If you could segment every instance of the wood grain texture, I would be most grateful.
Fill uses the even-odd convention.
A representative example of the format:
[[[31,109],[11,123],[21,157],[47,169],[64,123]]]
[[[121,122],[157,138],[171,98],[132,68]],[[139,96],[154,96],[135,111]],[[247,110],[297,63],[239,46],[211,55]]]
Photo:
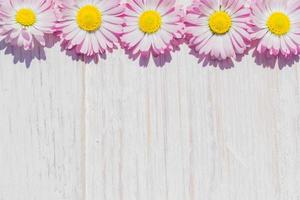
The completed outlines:
[[[115,54],[101,65],[91,65],[87,67],[86,77],[87,85],[87,152],[87,199],[114,199],[118,200],[149,199],[177,200],[188,199],[194,200],[209,199],[247,199],[251,200],[262,199],[299,200],[300,196],[300,156],[299,145],[300,139],[299,70],[296,65],[290,68],[269,70],[256,65],[250,55],[232,69],[223,71],[217,68],[202,68],[192,56],[188,55],[188,49],[184,46],[182,51],[175,54],[172,62],[163,68],[157,68],[153,65],[146,69],[138,68],[131,64],[124,63],[125,57],[120,53]]]
[[[0,144],[0,200],[19,200],[26,199],[30,200],[53,199],[70,199],[74,200],[79,199],[84,199],[84,194],[83,192],[85,176],[84,165],[85,161],[84,154],[85,143],[82,139],[85,135],[85,130],[83,126],[85,117],[84,113],[83,94],[84,67],[81,63],[77,63],[62,54],[57,46],[47,52],[47,62],[43,61],[34,60],[28,69],[23,63],[13,64],[13,59],[11,55],[5,55],[1,51],[0,60],[0,131],[1,135]]]
[[[152,61],[148,68],[140,68],[137,61],[130,61],[122,50],[118,50],[97,64],[86,64],[74,61],[63,53],[57,46],[46,50],[47,60],[33,60],[29,68],[19,61],[15,64],[12,55],[6,55],[3,50],[0,54],[0,200],[153,200],[262,200],[300,200],[300,72],[298,63],[280,70],[264,68],[256,64],[250,54],[246,56],[231,69],[223,70],[212,67],[202,67],[193,56],[189,54],[189,49],[183,44],[181,51],[173,54],[172,62],[161,68],[155,66]],[[181,0],[180,3],[187,5],[189,1]]]

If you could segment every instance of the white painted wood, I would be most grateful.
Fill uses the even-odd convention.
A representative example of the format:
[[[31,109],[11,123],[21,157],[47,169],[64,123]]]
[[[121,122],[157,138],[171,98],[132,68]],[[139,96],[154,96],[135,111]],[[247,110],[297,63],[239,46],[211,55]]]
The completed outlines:
[[[148,68],[140,68],[137,61],[130,61],[122,50],[118,50],[97,64],[77,62],[66,56],[57,45],[46,51],[47,61],[33,60],[29,68],[19,62],[14,64],[12,55],[5,55],[4,50],[0,52],[0,200],[145,200],[241,200],[300,200],[300,72],[298,62],[291,67],[270,69],[257,65],[251,55],[245,57],[231,69],[221,70],[210,66],[203,68],[189,52],[184,44],[181,51],[174,53],[172,62],[161,68],[157,67],[151,62]],[[184,4],[189,4],[184,0],[180,1]]]
[[[292,68],[270,70],[255,64],[251,56],[246,57],[232,69],[226,70],[210,67],[204,68],[197,64],[197,60],[188,53],[188,47],[183,47],[182,51],[174,54],[172,62],[163,68],[158,68],[151,64],[147,69],[137,67],[137,62],[130,63],[121,51],[114,54],[101,64],[88,66],[86,75],[87,87],[87,133],[87,199],[122,200],[146,199],[177,200],[198,200],[205,199],[220,200],[247,199],[251,200],[262,199],[299,200],[300,196],[300,150],[300,127],[299,70],[296,63]]]
[[[28,69],[23,63],[14,64],[12,55],[5,55],[1,50],[0,61],[0,134],[0,200],[43,200],[84,199],[85,161],[84,152],[85,144],[84,139],[84,108],[84,65],[73,61],[60,52],[60,47],[56,47],[46,52],[47,61],[34,60]]]

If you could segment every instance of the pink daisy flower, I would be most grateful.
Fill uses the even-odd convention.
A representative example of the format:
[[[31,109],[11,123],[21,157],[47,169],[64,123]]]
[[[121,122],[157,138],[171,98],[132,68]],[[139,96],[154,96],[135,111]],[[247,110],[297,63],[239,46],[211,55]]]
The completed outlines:
[[[3,41],[14,46],[22,47],[26,50],[30,50],[34,48],[39,45],[44,47],[46,44],[46,39],[48,35],[53,33],[53,29],[55,25],[56,19],[53,7],[52,0],[38,0],[40,1],[32,0],[3,0],[0,9],[0,38],[5,40]]]
[[[111,52],[116,47],[116,43],[118,43],[118,35],[122,33],[122,28],[123,20],[120,16],[124,9],[120,4],[120,0],[84,0],[80,1],[70,0],[65,1],[56,1],[61,10],[61,16],[58,21],[57,26],[57,30],[62,41],[65,49],[73,51],[77,54],[85,55],[89,57],[96,57],[105,55],[107,51]]]
[[[121,40],[125,49],[132,55],[140,55],[147,57],[152,53],[152,55],[157,56],[162,55],[173,50],[176,45],[176,40],[183,38],[184,25],[182,21],[183,15],[183,11],[180,7],[175,5],[175,0],[130,0],[126,3],[125,18],[125,26]]]
[[[250,34],[247,32],[250,13],[249,9],[245,8],[243,0],[194,0],[193,4],[187,9],[186,24],[187,26],[186,30],[188,37],[189,45],[195,52],[197,56],[202,57],[204,56],[213,59],[222,60],[234,58],[238,55],[244,53],[249,45],[250,41]]]
[[[276,56],[280,54],[287,58],[290,55],[298,55],[300,51],[300,28],[299,24],[300,14],[300,2],[290,1],[276,1],[268,2],[261,0],[254,4],[253,4],[251,8],[252,12],[252,22],[253,24],[251,38],[256,41],[257,45],[256,49],[258,53],[265,53]]]

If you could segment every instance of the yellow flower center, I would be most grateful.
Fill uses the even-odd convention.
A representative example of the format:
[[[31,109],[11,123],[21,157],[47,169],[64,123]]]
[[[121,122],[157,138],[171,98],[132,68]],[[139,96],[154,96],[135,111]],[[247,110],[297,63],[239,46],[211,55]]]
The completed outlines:
[[[96,7],[92,5],[88,5],[81,7],[77,13],[77,23],[80,29],[90,32],[97,31],[95,30],[99,29],[102,23],[102,14],[100,10]]]
[[[162,19],[160,13],[156,12],[158,11],[151,10],[147,10],[149,11],[146,11],[142,14],[140,15],[139,20],[139,27],[141,31],[145,33],[150,34],[157,32],[160,28],[162,24]]]
[[[17,23],[21,24],[21,25],[26,27],[34,25],[36,22],[36,15],[33,11],[33,10],[27,8],[23,8],[19,10],[18,10],[15,17]]]
[[[290,21],[289,17],[285,14],[280,12],[273,12],[268,19],[266,24],[270,32],[278,36],[284,35],[289,32],[290,28]]]
[[[220,35],[227,33],[230,30],[232,23],[231,17],[226,12],[222,11],[215,11],[209,18],[209,22],[208,22],[210,30],[215,34]]]

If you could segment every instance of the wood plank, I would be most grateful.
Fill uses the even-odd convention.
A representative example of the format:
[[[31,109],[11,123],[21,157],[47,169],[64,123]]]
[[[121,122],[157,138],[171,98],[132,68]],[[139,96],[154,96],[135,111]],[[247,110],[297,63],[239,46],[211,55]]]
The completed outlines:
[[[28,69],[24,63],[18,62],[14,65],[14,59],[11,54],[5,55],[4,51],[0,51],[0,136],[0,200],[15,200],[28,199],[32,200],[45,199],[69,200],[84,199],[85,173],[85,144],[84,140],[85,134],[84,124],[85,120],[84,93],[85,68],[82,63],[76,62],[60,51],[60,47],[57,44],[54,48],[46,50],[47,60],[33,60]],[[14,51],[14,55],[24,55]]]

